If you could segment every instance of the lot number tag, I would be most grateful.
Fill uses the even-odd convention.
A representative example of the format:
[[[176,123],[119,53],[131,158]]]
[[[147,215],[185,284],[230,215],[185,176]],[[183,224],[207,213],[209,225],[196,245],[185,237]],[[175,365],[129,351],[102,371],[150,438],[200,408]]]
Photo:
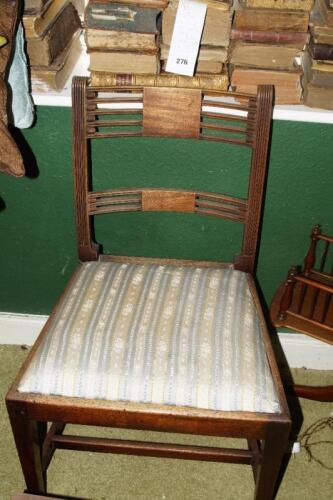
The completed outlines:
[[[166,67],[166,71],[169,72],[189,76],[193,76],[195,66],[199,49],[200,42],[205,20],[207,5],[202,3],[191,0],[180,0],[176,16],[174,28]]]

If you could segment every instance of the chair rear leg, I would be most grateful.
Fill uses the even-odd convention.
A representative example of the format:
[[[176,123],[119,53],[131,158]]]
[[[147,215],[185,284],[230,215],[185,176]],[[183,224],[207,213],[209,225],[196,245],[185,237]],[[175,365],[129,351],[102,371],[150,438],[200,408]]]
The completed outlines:
[[[46,493],[46,472],[43,471],[42,460],[42,445],[45,438],[47,427],[46,422],[38,422],[28,419],[25,411],[21,404],[16,402],[7,400],[7,407],[15,442],[27,488],[27,492],[33,494],[39,494]]]
[[[290,431],[290,423],[276,423],[274,424],[269,424],[267,435],[262,447],[262,457],[261,462],[256,471],[255,490],[255,500],[270,500],[274,499],[281,480],[280,473],[282,470],[282,464],[288,448],[288,439]]]

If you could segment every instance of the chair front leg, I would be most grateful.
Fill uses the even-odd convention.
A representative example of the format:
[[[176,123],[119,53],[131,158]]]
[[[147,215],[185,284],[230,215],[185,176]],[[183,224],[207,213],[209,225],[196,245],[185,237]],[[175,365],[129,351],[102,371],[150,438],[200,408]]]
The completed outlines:
[[[262,455],[261,462],[257,469],[255,484],[255,500],[270,500],[274,499],[278,488],[282,478],[280,475],[283,469],[282,465],[288,448],[288,441],[290,430],[290,423],[271,423],[269,426],[266,438],[262,446]]]
[[[38,422],[28,419],[24,407],[19,403],[7,400],[7,406],[11,425],[23,473],[27,487],[27,492],[33,494],[41,494],[46,493],[46,470],[44,473],[42,462],[42,456],[43,442],[45,438],[47,427],[47,422]]]

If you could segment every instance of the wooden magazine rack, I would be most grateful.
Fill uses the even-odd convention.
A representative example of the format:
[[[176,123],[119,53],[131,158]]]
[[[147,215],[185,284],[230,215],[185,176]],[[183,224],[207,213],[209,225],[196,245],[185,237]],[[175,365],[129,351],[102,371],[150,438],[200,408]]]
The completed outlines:
[[[274,326],[279,327],[284,326],[303,333],[333,345],[333,273],[329,266],[329,255],[333,245],[333,237],[321,233],[320,225],[315,225],[311,233],[311,243],[305,259],[303,268],[294,266],[290,270],[286,280],[278,289],[274,297],[271,307],[271,318]],[[323,387],[315,387],[295,385],[294,390],[296,395],[322,401],[333,401],[333,386]],[[322,246],[321,253],[318,245]]]

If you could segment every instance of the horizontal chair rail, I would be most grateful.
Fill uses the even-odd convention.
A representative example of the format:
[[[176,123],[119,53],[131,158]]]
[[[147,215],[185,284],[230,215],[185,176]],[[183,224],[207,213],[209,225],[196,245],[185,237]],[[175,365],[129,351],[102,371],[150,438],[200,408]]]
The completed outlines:
[[[219,113],[212,111],[201,111],[200,115],[202,119],[203,118],[213,118],[217,120],[225,121],[229,120],[230,121],[236,122],[247,123],[248,127],[251,126],[253,122],[250,121],[249,118],[243,117],[245,116],[230,115],[223,113]],[[205,122],[200,122],[203,123],[207,123]]]
[[[116,97],[113,98],[112,96],[108,97],[89,98],[89,103],[99,104],[120,103],[137,102],[141,102],[142,104],[142,95],[137,97],[130,96],[122,98]]]
[[[108,115],[118,115],[137,114],[143,114],[143,112],[142,108],[118,109],[115,108],[111,109],[103,109],[95,108],[92,110],[88,109],[87,114],[87,116],[103,115],[107,116]]]
[[[253,461],[253,453],[248,450],[186,445],[176,444],[148,442],[101,438],[86,437],[67,435],[53,435],[52,442],[56,448],[71,450],[135,455],[155,457],[161,457],[179,459],[210,461],[246,464],[251,465]]]
[[[100,208],[99,208],[94,211],[93,210],[89,213],[92,215],[106,214],[110,213],[125,212],[133,212],[142,211],[140,204],[138,203],[139,204],[128,205],[124,204],[114,205],[110,207]]]
[[[229,91],[211,90],[205,90],[204,92],[205,96],[209,97],[212,96],[220,96],[220,95],[228,97],[231,95]],[[252,98],[253,98],[253,94],[244,93],[238,92],[234,92],[231,94],[241,100],[248,100]]]
[[[224,205],[225,204],[215,202],[210,200],[203,200],[200,199],[196,200],[196,207],[199,208],[199,207],[204,208],[215,209],[219,209],[227,211],[239,213],[241,211],[246,211],[246,208],[242,208],[236,205],[232,205],[228,204]]]
[[[241,116],[232,115],[220,113],[217,113],[209,111],[201,111],[200,116],[203,117],[218,119],[218,120],[225,121],[229,120],[230,121],[242,122],[244,123],[248,122],[249,126],[250,122],[249,118],[248,118]]]
[[[94,215],[111,212],[124,211],[165,211],[199,213],[233,220],[244,223],[246,219],[247,215],[248,204],[246,200],[216,193],[196,192],[192,191],[156,189],[143,188],[130,190],[126,189],[122,190],[110,190],[88,193],[88,209],[90,215]]]
[[[199,137],[199,139],[211,141],[220,142],[225,142],[240,145],[251,146],[251,143],[247,141],[242,140],[229,137],[222,137],[204,134],[200,133],[202,134]]]
[[[133,126],[142,125],[142,120],[131,120],[115,121],[99,120],[95,120],[90,122],[88,122],[89,126],[100,127],[104,127],[123,126]]]
[[[138,196],[125,196],[117,198],[119,197],[110,198],[106,197],[98,200],[99,201],[93,202],[93,203],[97,205],[97,203],[99,207],[104,206],[113,205],[134,204],[141,203],[141,201]]]
[[[88,132],[87,137],[92,139],[92,138],[96,139],[101,138],[107,138],[126,137],[137,137],[142,136],[142,132],[117,132],[99,133],[95,132],[93,133],[89,134]]]
[[[244,217],[240,216],[238,216],[234,213],[226,211],[219,210],[213,209],[207,209],[198,207],[197,211],[195,212],[201,215],[212,216],[218,217],[235,222],[244,223]]]
[[[247,134],[248,132],[246,128],[227,126],[223,126],[211,123],[201,123],[201,128],[212,129],[210,130],[221,131],[225,131],[230,132],[243,134]]]
[[[89,86],[87,92],[89,96],[93,96],[95,92],[108,92],[117,91],[115,92],[124,91],[139,91],[143,92],[144,86],[141,84],[130,84],[126,85],[118,85],[96,86]],[[208,98],[212,96],[222,96],[230,98],[230,92],[226,90],[207,90],[203,89],[204,95]],[[234,92],[231,94],[241,100],[248,100],[253,98],[253,94],[236,92]],[[185,84],[178,88],[187,88],[189,87]]]
[[[249,106],[241,104],[226,102],[215,101],[203,100],[202,103],[203,106],[215,107],[229,109],[240,111],[244,111],[248,112],[249,110]]]

